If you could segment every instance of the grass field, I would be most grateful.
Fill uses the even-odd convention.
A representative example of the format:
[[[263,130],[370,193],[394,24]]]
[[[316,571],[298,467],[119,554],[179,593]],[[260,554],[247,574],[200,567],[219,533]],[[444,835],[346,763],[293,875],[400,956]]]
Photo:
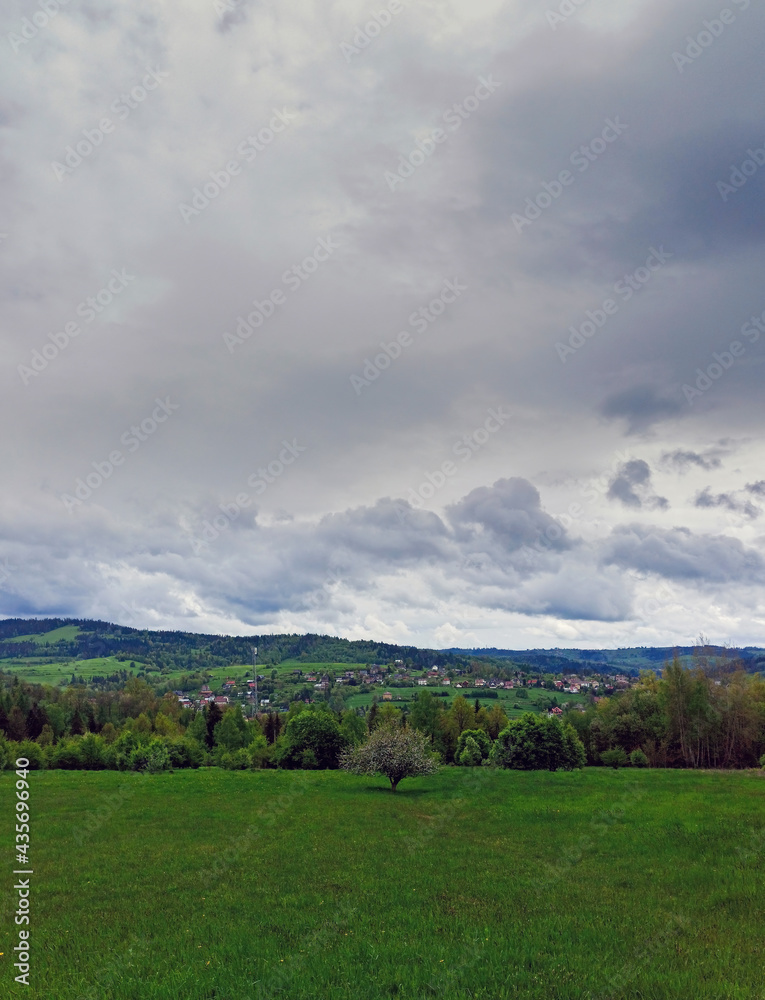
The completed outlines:
[[[63,640],[71,641],[77,636],[80,631],[80,626],[68,625],[57,628],[46,633],[18,636],[6,639],[7,642],[16,643],[24,641],[30,641],[38,645],[46,645]]]
[[[382,781],[334,772],[223,772],[216,769],[151,776],[113,772],[35,772],[31,774],[32,857],[31,987],[15,984],[12,953],[16,939],[8,890],[4,892],[0,928],[0,995],[38,1000],[248,1000],[252,998],[355,1000],[434,997],[489,1000],[747,1000],[764,997],[762,933],[765,916],[765,782],[759,774],[589,769],[579,773],[514,772],[450,768],[431,778],[405,781],[394,797]],[[12,887],[12,773],[0,774],[0,825],[5,889]]]
[[[113,656],[87,659],[60,661],[51,663],[31,658],[29,660],[5,659],[0,660],[0,669],[31,683],[57,685],[63,680],[69,682],[73,673],[78,677],[88,681],[94,676],[107,676],[123,669],[130,671],[130,661],[120,662]],[[136,674],[141,666],[131,673]]]

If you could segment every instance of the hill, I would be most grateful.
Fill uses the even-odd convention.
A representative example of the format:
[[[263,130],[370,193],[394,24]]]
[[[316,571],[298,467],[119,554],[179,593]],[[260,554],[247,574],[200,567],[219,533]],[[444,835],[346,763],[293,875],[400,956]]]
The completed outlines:
[[[0,621],[0,660],[24,660],[49,663],[76,660],[99,660],[134,661],[160,670],[209,671],[252,662],[252,646],[258,646],[257,666],[274,668],[286,662],[293,664],[387,664],[399,661],[417,671],[435,666],[465,670],[476,659],[487,665],[543,673],[620,673],[635,676],[643,669],[659,670],[677,652],[686,663],[699,651],[693,647],[641,647],[614,649],[542,649],[514,650],[494,648],[440,650],[315,634],[292,634],[232,636],[174,631],[144,630],[97,620],[48,618],[31,620],[15,618]],[[709,646],[703,650],[704,655],[740,661],[748,671],[765,671],[765,649],[754,646],[736,650]]]

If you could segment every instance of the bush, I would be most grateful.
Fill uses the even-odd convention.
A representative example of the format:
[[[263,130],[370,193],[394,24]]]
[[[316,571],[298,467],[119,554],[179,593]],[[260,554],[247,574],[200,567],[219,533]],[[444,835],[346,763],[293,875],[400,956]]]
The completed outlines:
[[[264,735],[260,735],[255,737],[250,745],[247,749],[250,756],[251,766],[255,769],[260,769],[273,766],[273,746],[269,745]]]
[[[149,773],[156,773],[170,769],[170,756],[167,747],[161,738],[153,738],[146,747],[142,748],[145,752],[146,756],[143,769]]]
[[[191,738],[183,737],[169,740],[166,744],[170,759],[170,767],[175,768],[199,768],[204,760],[204,751],[198,742]]]
[[[337,768],[339,756],[346,744],[334,715],[327,711],[303,711],[289,721],[276,752],[276,761],[279,767],[285,768],[332,769]]]
[[[29,770],[40,770],[46,768],[46,758],[43,750],[36,742],[29,740],[25,740],[15,745],[9,744],[11,752],[9,764],[11,769],[16,769],[15,761],[19,758],[27,758],[29,762],[28,767]]]
[[[61,740],[58,744],[48,748],[48,754],[49,768],[56,769],[78,770],[83,768],[82,758],[80,752],[80,744],[78,740],[74,738]]]
[[[759,765],[764,768],[765,768],[765,754],[764,754],[760,757],[759,761]]]
[[[106,743],[101,737],[91,733],[80,739],[78,749],[82,768],[88,770],[100,770],[105,768],[105,759]]]
[[[492,742],[485,730],[475,729],[465,730],[460,734],[455,751],[454,759],[457,764],[465,766],[476,766],[481,764],[483,759],[488,758],[491,752]],[[479,753],[479,759],[469,764],[466,760],[463,760],[468,740],[472,740]]]
[[[460,754],[456,756],[457,763],[463,766],[480,766],[484,760],[480,746],[470,735],[465,742],[464,747]]]
[[[628,758],[626,753],[620,746],[601,753],[601,761],[603,765],[612,767],[617,769],[628,765]]]
[[[492,749],[491,762],[500,767],[525,770],[544,769],[554,771],[558,769],[572,770],[582,768],[586,760],[585,750],[574,729],[568,723],[564,726],[558,718],[542,717],[526,712],[520,719],[511,721],[499,735]]]
[[[634,767],[644,768],[649,766],[648,756],[639,748],[632,751],[629,756],[630,763]]]

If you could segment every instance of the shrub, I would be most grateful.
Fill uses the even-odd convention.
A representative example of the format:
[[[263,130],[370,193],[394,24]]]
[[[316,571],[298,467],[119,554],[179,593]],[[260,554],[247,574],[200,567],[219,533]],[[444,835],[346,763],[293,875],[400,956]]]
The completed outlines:
[[[586,758],[584,747],[572,727],[561,723],[559,719],[542,717],[526,712],[520,719],[512,721],[500,733],[492,749],[491,760],[498,767],[527,770],[544,769],[554,771],[560,768],[567,770],[579,769],[584,766]]]
[[[601,753],[601,760],[604,765],[617,769],[628,765],[628,758],[626,753],[620,746]]]
[[[288,722],[283,737],[276,750],[276,761],[279,767],[286,768],[333,769],[338,767],[339,756],[346,744],[334,715],[327,711],[303,711]]]
[[[485,730],[477,729],[470,730],[465,730],[460,734],[455,751],[455,762],[464,766],[473,766],[480,765],[483,759],[488,758],[491,751],[492,742]],[[473,763],[469,765],[462,759],[466,748],[467,741],[471,739],[476,746],[480,755],[479,759]]]
[[[251,766],[255,769],[260,769],[272,766],[273,758],[273,747],[269,745],[264,735],[257,735],[248,748],[248,752],[250,756]]]
[[[471,735],[465,741],[463,750],[455,758],[458,764],[465,766],[480,766],[484,758],[478,744]]]
[[[204,761],[204,751],[198,742],[191,738],[183,737],[169,740],[166,744],[170,759],[170,766],[174,768],[199,768]]]
[[[88,770],[99,770],[105,768],[105,755],[106,745],[104,740],[100,736],[90,733],[80,739],[78,749],[82,768]]]
[[[648,758],[642,750],[638,748],[632,751],[629,756],[629,759],[632,766],[642,768],[648,767],[649,763]]]
[[[29,762],[28,767],[29,770],[38,770],[46,768],[46,758],[43,750],[36,742],[29,740],[25,740],[15,745],[9,744],[11,753],[9,765],[12,770],[16,767],[15,761],[19,758],[27,758]]]
[[[142,748],[146,755],[143,769],[149,773],[156,773],[170,769],[170,756],[167,747],[162,739],[158,738],[153,738],[147,746]]]
[[[48,758],[50,768],[55,769],[79,770],[83,768],[82,759],[80,753],[80,748],[79,741],[74,738],[62,740],[54,746],[48,748],[49,757]]]
[[[764,768],[765,768],[765,754],[764,754],[760,757],[759,761],[759,765]]]

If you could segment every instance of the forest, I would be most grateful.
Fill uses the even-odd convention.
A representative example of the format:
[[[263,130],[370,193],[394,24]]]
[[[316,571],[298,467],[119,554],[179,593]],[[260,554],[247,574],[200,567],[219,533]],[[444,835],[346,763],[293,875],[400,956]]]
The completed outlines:
[[[264,711],[247,721],[240,706],[207,705],[202,711],[182,706],[170,691],[161,696],[142,678],[130,677],[119,690],[91,690],[85,685],[49,686],[4,677],[0,697],[0,749],[6,761],[25,755],[39,768],[144,768],[150,749],[164,766],[283,767],[333,767],[342,749],[363,743],[380,724],[420,730],[444,764],[478,764],[492,757],[492,747],[512,724],[498,701],[488,706],[460,695],[449,704],[426,689],[418,691],[413,702],[401,708],[389,703],[354,709],[339,708],[327,698],[310,705],[294,700],[286,712]],[[579,738],[587,766],[631,764],[656,768],[755,768],[765,753],[765,682],[761,676],[744,671],[738,661],[705,656],[701,651],[690,668],[677,658],[665,665],[661,676],[645,671],[638,683],[609,697],[591,697],[586,705],[567,705],[559,720]],[[328,752],[321,735],[306,747],[290,742],[290,723],[303,712],[318,718],[332,750]],[[475,737],[464,760],[466,731]],[[475,760],[475,747],[485,749]]]

